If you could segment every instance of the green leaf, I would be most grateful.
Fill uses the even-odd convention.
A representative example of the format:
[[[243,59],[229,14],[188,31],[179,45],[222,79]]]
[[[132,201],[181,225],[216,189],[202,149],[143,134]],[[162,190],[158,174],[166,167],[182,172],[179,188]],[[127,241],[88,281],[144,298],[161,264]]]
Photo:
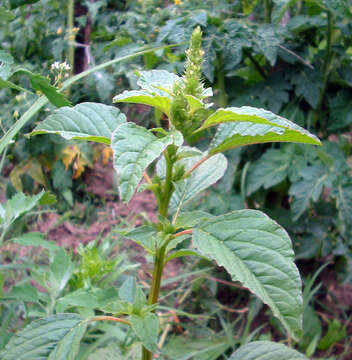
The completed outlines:
[[[288,152],[284,151],[281,149],[269,149],[254,163],[250,165],[247,181],[247,187],[246,191],[247,195],[250,195],[261,187],[267,189],[283,181],[287,177],[290,168],[292,155]]]
[[[169,117],[170,115],[171,100],[170,97],[164,96],[154,95],[142,90],[133,90],[131,91],[126,91],[114,97],[113,100],[116,104],[118,102],[142,104],[151,106],[159,110],[164,113]]]
[[[202,255],[214,260],[228,271],[234,281],[239,281],[270,307],[274,314],[281,322],[294,339],[298,339],[301,335],[302,329],[302,310],[301,283],[299,273],[293,261],[294,255],[290,239],[285,230],[264,214],[255,210],[242,210],[215,217],[200,224],[193,231],[193,241],[194,245]]]
[[[73,265],[71,261],[64,248],[59,248],[55,253],[53,257],[52,261],[50,265],[51,275],[51,279],[58,293],[63,290],[71,276],[73,269]]]
[[[346,327],[347,326],[342,326],[340,322],[335,318],[329,323],[329,324],[327,333],[325,335],[321,340],[318,345],[318,349],[321,350],[326,350],[334,344],[339,342],[341,340],[347,336]]]
[[[129,319],[131,323],[132,328],[137,336],[144,346],[146,348],[153,353],[158,352],[157,344],[158,336],[158,330],[159,326],[158,319],[156,315],[152,313],[148,313],[143,317],[135,315],[130,316]]]
[[[197,210],[189,212],[184,212],[180,213],[175,222],[176,229],[177,228],[190,228],[194,227],[204,220],[207,220],[214,217],[214,215],[208,213],[203,211]]]
[[[316,109],[319,100],[319,96],[323,86],[321,74],[316,71],[309,70],[303,71],[303,70],[299,73],[292,77],[291,83],[295,85],[295,93],[297,97],[302,96],[308,103],[313,109]]]
[[[218,150],[218,148],[227,150],[231,148],[256,143],[260,143],[276,141],[296,142],[320,145],[319,139],[304,129],[294,123],[267,110],[245,106],[238,108],[234,107],[218,109],[216,112],[209,116],[198,131],[223,123],[235,123],[219,129],[219,133],[216,134],[211,145],[211,153],[214,153],[225,150]]]
[[[191,249],[183,249],[185,250],[181,250],[173,252],[170,256],[168,256],[164,263],[166,264],[168,262],[176,258],[177,258],[185,256],[194,256],[201,257],[201,255],[197,252]]]
[[[275,30],[273,26],[269,24],[266,24],[259,26],[255,33],[254,43],[261,53],[267,58],[271,65],[271,66],[275,65],[277,57],[278,50],[278,46],[279,46],[281,42],[279,34]]]
[[[55,347],[61,339],[62,339],[75,327],[79,325],[82,321],[81,317],[76,314],[58,314],[46,318],[33,321],[22,330],[14,335],[6,346],[1,355],[1,360],[36,360],[47,359],[50,353]]]
[[[170,115],[170,110],[172,99],[172,93],[175,82],[181,81],[181,77],[163,70],[153,70],[149,71],[143,71],[139,73],[140,77],[137,83],[143,90],[126,91],[114,97],[113,101],[118,102],[137,103],[151,106],[158,109],[169,117]]]
[[[124,281],[119,290],[119,296],[122,300],[132,304],[134,301],[135,296],[137,288],[137,286],[136,281],[134,277],[130,276]]]
[[[2,206],[2,211],[0,208],[0,215],[3,219],[4,223],[4,227],[7,227],[20,217],[34,208],[39,202],[45,192],[42,191],[36,195],[32,196],[27,196],[22,193],[18,193],[13,196]]]
[[[134,194],[135,190],[142,178],[145,170],[149,164],[159,157],[162,152],[166,149],[168,145],[173,144],[180,146],[183,141],[182,134],[177,131],[169,133],[169,135],[159,138],[154,135],[146,129],[130,122],[118,126],[112,136],[111,144],[114,154],[114,166],[119,176],[119,190],[123,201],[128,202]]]
[[[42,93],[46,96],[51,103],[57,107],[70,106],[71,102],[67,100],[63,93],[58,92],[58,89],[50,84],[50,80],[48,78],[38,74],[35,74],[25,69],[18,69],[15,73],[23,74],[29,77],[31,84],[33,89]]]
[[[6,293],[4,297],[10,299],[14,299],[26,302],[34,302],[38,301],[38,294],[37,290],[34,286],[27,284],[24,285],[21,285],[13,287],[11,291],[8,293]]]
[[[251,108],[250,112],[260,114],[263,118],[259,118],[258,115],[246,116],[236,114],[232,111],[221,111],[218,116],[208,118],[207,123],[202,126],[206,127],[215,125],[222,122],[234,121],[231,123],[224,123],[220,125],[209,147],[209,153],[214,154],[245,145],[270,142],[291,142],[321,145],[319,139],[304,129],[293,123],[266,110]],[[264,119],[265,115],[270,121]],[[265,124],[256,122],[262,122],[262,119]],[[252,119],[248,121],[251,117]]]
[[[111,133],[120,125],[126,121],[125,115],[118,109],[112,106],[96,103],[90,103],[89,102],[79,104],[71,108],[69,107],[59,108],[50,115],[33,130],[29,135],[34,135],[46,133],[52,133],[61,135],[64,138],[68,140],[73,139],[93,141],[108,144],[110,144]]]
[[[156,229],[154,227],[150,226],[141,226],[122,234],[124,235],[124,236],[134,241],[145,248],[148,252],[153,253],[154,253],[155,249],[155,241],[154,239],[157,233]]]
[[[229,360],[293,360],[309,360],[307,357],[291,348],[290,348],[285,345],[268,341],[255,341],[242,346],[232,354]]]
[[[271,17],[273,23],[278,24],[281,20],[284,15],[289,8],[291,6],[297,2],[299,0],[273,0],[273,4],[274,4]]]
[[[37,232],[30,232],[32,233],[27,233],[20,236],[16,238],[12,239],[12,241],[19,244],[19,245],[26,246],[41,247],[46,249],[53,253],[59,249],[59,245],[58,247],[53,241],[45,240],[45,238],[44,234]]]
[[[324,165],[318,164],[320,165],[308,166],[299,172],[301,179],[290,186],[289,195],[293,196],[294,198],[291,204],[291,210],[293,214],[293,220],[297,220],[303,213],[308,207],[311,200],[317,202],[323,190],[324,185],[328,184],[329,176],[327,170]]]
[[[72,307],[82,307],[90,309],[94,309],[98,307],[98,302],[96,297],[92,292],[85,289],[79,289],[74,291],[59,299],[56,304],[56,309],[57,313],[63,313],[68,309]]]
[[[75,360],[78,353],[79,352],[80,342],[85,333],[87,327],[87,323],[80,323],[69,331],[58,343],[54,350],[49,354],[48,360]]]
[[[161,96],[169,95],[172,93],[175,83],[183,80],[180,77],[174,74],[164,70],[152,70],[150,71],[142,71],[139,73],[140,77],[137,83],[142,89],[148,91],[148,92],[157,94]]]
[[[14,19],[15,18],[15,14],[12,12],[1,6],[0,9],[0,21],[10,21]],[[0,60],[1,62],[1,58]]]

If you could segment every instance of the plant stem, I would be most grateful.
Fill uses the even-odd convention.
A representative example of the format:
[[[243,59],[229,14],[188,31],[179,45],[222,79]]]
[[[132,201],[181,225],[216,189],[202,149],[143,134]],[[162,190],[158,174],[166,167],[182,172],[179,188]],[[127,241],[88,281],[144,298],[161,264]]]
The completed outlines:
[[[68,3],[67,14],[68,20],[68,34],[69,38],[68,47],[68,62],[70,66],[70,76],[71,78],[74,72],[74,55],[75,49],[74,40],[75,40],[73,31],[74,23],[74,0],[69,0]],[[67,90],[66,91],[68,97],[70,93],[70,87],[69,86]]]
[[[225,81],[225,76],[223,68],[224,64],[223,63],[222,54],[218,52],[217,57],[217,85],[219,92],[219,103],[220,107],[226,107],[228,102],[228,98],[226,90]]]
[[[160,248],[156,250],[154,262],[154,266],[152,278],[152,282],[149,294],[148,303],[151,305],[157,303],[159,295],[166,252],[167,243]],[[159,206],[158,210],[159,214],[163,217],[167,217],[168,214],[169,204],[173,190],[172,185],[172,179],[173,163],[169,155],[168,149],[164,150],[164,155],[166,163],[166,175],[162,193],[162,198],[157,201]],[[142,360],[152,360],[153,354],[147,349],[143,345],[142,350]]]
[[[323,68],[323,83],[318,102],[316,110],[314,113],[313,120],[314,126],[320,115],[322,106],[329,77],[332,58],[332,33],[334,25],[333,16],[329,10],[327,13],[327,22],[326,43],[327,41],[326,47]]]
[[[268,76],[265,71],[259,63],[251,53],[247,49],[243,49],[244,53],[249,59],[253,64],[256,69],[260,74],[263,78],[265,81],[268,77]]]
[[[264,0],[264,19],[265,23],[270,23],[271,21],[271,15],[272,5],[270,0]]]

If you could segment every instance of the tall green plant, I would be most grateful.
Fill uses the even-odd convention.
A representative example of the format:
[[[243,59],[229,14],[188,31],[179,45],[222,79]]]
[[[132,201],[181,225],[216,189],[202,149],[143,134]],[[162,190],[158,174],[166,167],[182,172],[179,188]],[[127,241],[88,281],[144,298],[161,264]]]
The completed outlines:
[[[316,137],[297,125],[269,111],[248,106],[224,108],[213,111],[205,100],[212,95],[211,89],[205,88],[200,78],[200,70],[203,54],[201,47],[201,32],[198,27],[193,33],[190,48],[187,52],[186,73],[181,77],[163,70],[141,71],[138,83],[140,90],[125,91],[114,98],[114,102],[124,102],[150,105],[163,112],[167,119],[167,127],[147,129],[131,122],[116,108],[102,104],[82,103],[72,108],[64,107],[57,110],[36,127],[32,134],[55,133],[69,139],[97,141],[111,146],[114,154],[114,166],[119,176],[119,189],[121,198],[125,203],[130,201],[143,177],[145,181],[137,191],[151,190],[156,198],[158,209],[158,222],[125,232],[125,236],[140,244],[154,258],[154,267],[148,298],[133,279],[127,279],[120,288],[119,295],[103,306],[97,308],[108,315],[84,319],[74,314],[58,314],[32,323],[12,338],[2,355],[5,360],[19,359],[24,350],[32,353],[31,359],[74,359],[88,322],[101,320],[114,321],[130,327],[142,344],[142,360],[151,360],[154,353],[161,353],[157,346],[158,330],[158,319],[154,311],[157,306],[164,266],[172,259],[186,255],[198,255],[214,261],[226,269],[234,281],[239,281],[271,308],[272,312],[281,322],[291,338],[298,340],[302,334],[302,300],[300,275],[293,261],[294,255],[289,237],[284,229],[260,211],[244,209],[217,216],[196,210],[187,213],[183,206],[197,194],[217,182],[223,176],[228,163],[222,152],[241,146],[257,143],[289,141],[308,144],[321,145]],[[267,342],[246,345],[232,355],[231,359],[255,359],[258,354],[265,354],[274,360],[306,357],[283,345]],[[187,145],[184,140],[215,126],[217,130],[207,150],[203,151]],[[180,250],[176,247],[190,237],[193,246]],[[149,166],[156,161],[156,167]]]

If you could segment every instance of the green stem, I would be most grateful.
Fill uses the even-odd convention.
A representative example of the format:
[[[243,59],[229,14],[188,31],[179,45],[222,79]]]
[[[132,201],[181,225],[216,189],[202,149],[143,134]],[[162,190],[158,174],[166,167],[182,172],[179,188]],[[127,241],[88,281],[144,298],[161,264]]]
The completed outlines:
[[[74,36],[73,30],[74,24],[74,0],[68,0],[67,16],[68,18],[68,34],[69,38],[68,47],[68,62],[70,66],[70,76],[71,78],[74,72],[74,51],[75,53]],[[67,96],[69,96],[70,92],[70,87],[66,90]]]
[[[333,19],[333,15],[328,10],[327,15],[327,28],[326,32],[327,41],[324,60],[323,69],[323,83],[318,102],[316,110],[313,117],[314,125],[320,116],[322,106],[326,90],[329,77],[332,58],[332,35],[334,24]]]
[[[270,0],[264,0],[264,19],[265,23],[269,23],[271,22],[271,18],[272,4]]]
[[[152,282],[149,294],[148,301],[150,305],[157,303],[159,295],[162,277],[163,269],[165,261],[166,251],[167,244],[164,244],[161,248],[157,249],[155,256],[153,273],[152,278]],[[169,204],[173,190],[172,185],[172,179],[173,163],[171,159],[167,148],[164,152],[164,155],[166,163],[166,176],[163,188],[162,194],[162,198],[158,202],[159,206],[158,210],[159,214],[163,217],[167,217],[168,214]],[[152,360],[153,354],[147,349],[143,345],[142,350],[142,360]]]
[[[244,53],[250,60],[253,64],[254,66],[263,78],[264,79],[266,80],[268,77],[268,76],[262,67],[259,63],[252,55],[248,50],[244,49]]]
[[[219,103],[220,107],[226,107],[228,102],[228,98],[226,90],[225,79],[225,75],[223,69],[223,63],[222,54],[218,52],[217,57],[217,87],[219,91]]]

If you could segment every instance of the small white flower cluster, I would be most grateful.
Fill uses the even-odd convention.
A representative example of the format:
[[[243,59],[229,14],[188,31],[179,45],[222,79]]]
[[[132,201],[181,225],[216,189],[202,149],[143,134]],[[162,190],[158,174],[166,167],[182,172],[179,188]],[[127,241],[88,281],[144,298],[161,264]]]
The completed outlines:
[[[51,65],[50,69],[53,77],[53,85],[57,87],[60,87],[62,82],[64,79],[69,77],[69,73],[71,68],[69,64],[66,61],[62,63],[56,61]]]
[[[61,63],[57,61],[55,61],[51,66],[51,70],[53,71],[57,70],[60,71],[64,70],[65,71],[69,71],[71,68],[69,64],[65,62]]]

